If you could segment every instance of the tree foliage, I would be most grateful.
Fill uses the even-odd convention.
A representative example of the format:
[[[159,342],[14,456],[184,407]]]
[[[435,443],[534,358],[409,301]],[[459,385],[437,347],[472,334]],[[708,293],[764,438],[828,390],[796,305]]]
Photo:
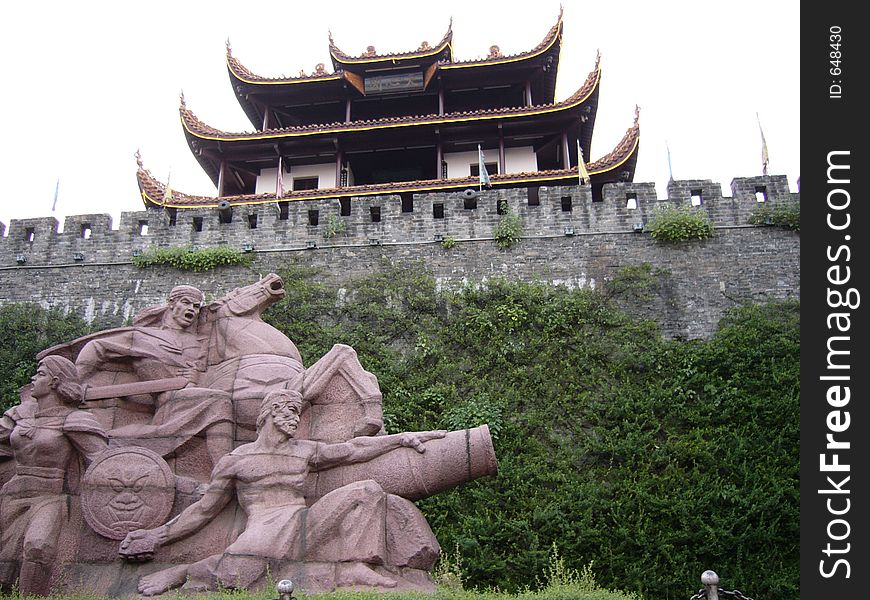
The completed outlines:
[[[594,561],[595,576],[603,585],[635,591],[649,598],[685,598],[697,589],[697,575],[711,567],[735,586],[757,597],[794,596],[798,590],[798,399],[799,331],[798,304],[738,308],[726,318],[711,341],[666,341],[653,323],[629,318],[600,293],[539,284],[490,281],[485,285],[438,291],[423,268],[385,268],[348,286],[341,299],[312,272],[285,273],[290,295],[265,316],[295,340],[311,363],[338,341],[355,346],[365,367],[377,375],[384,397],[385,420],[389,432],[490,425],[499,462],[499,476],[483,479],[419,502],[443,548],[459,548],[469,585],[519,591],[544,569],[553,542],[574,570]]]
[[[0,331],[4,332],[0,340],[0,413],[18,402],[20,388],[29,382],[36,369],[36,355],[41,351],[51,346],[77,338],[91,332],[88,324],[76,316],[56,309],[45,309],[36,304],[21,303],[0,306]]]

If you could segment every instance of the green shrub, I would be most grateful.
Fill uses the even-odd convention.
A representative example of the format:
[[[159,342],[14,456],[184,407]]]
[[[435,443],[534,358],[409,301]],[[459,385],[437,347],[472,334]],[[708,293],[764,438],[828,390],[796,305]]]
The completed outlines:
[[[645,227],[653,239],[663,242],[683,242],[697,239],[701,240],[711,237],[713,233],[713,226],[705,210],[687,206],[679,207],[670,205],[657,207],[654,211],[652,217]]]
[[[499,248],[508,249],[521,239],[523,231],[521,217],[517,214],[511,211],[506,201],[500,199],[499,204],[502,215],[493,229],[493,236]]]
[[[777,226],[800,232],[800,205],[797,201],[771,205],[764,204],[757,206],[753,211],[748,220],[749,224]]]
[[[346,221],[342,219],[334,214],[330,214],[327,218],[323,234],[325,239],[331,239],[343,235],[346,231],[347,226]]]
[[[456,244],[456,239],[452,236],[447,236],[442,239],[441,243],[441,247],[446,250],[453,248]]]
[[[224,265],[250,265],[252,261],[252,256],[237,249],[227,246],[217,246],[201,249],[195,249],[191,247],[174,247],[152,248],[139,255],[132,258],[133,265],[139,268],[145,268],[150,266],[163,265],[171,266],[177,269],[198,272],[207,271]]]
[[[465,587],[520,592],[534,585],[549,563],[552,544],[557,543],[567,573],[591,563],[596,581],[609,588],[633,591],[647,598],[686,598],[696,590],[698,574],[711,567],[755,597],[795,597],[798,590],[798,491],[799,321],[796,303],[744,308],[729,314],[711,341],[665,341],[654,324],[627,316],[599,292],[496,280],[437,293],[432,276],[417,263],[384,267],[371,275],[341,284],[348,290],[336,307],[336,290],[297,269],[289,276],[288,297],[263,315],[295,340],[308,363],[339,341],[357,348],[363,367],[377,375],[384,398],[384,416],[387,432],[470,427],[487,421],[493,429],[500,473],[418,502],[443,548],[458,548]],[[656,279],[655,272],[641,265],[622,278]],[[570,597],[548,587],[534,592],[544,598]]]
[[[0,416],[6,409],[19,402],[19,389],[30,381],[36,370],[36,355],[43,350],[54,345],[70,341],[78,337],[88,334],[91,330],[87,323],[73,314],[67,314],[57,309],[45,309],[36,304],[21,303],[0,306],[0,331],[4,332],[0,340]]]

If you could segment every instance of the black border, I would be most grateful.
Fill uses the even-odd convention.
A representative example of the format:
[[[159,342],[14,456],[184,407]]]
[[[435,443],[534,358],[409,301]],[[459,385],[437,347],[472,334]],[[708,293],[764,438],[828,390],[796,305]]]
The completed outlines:
[[[866,587],[862,584],[870,563],[868,520],[870,497],[868,481],[868,438],[870,434],[870,401],[867,312],[870,308],[870,290],[866,285],[870,261],[867,247],[870,233],[866,138],[868,106],[866,88],[867,48],[868,26],[858,15],[857,4],[834,1],[805,4],[801,16],[801,136],[801,310],[801,598],[848,597],[866,597]],[[850,442],[850,448],[840,452],[839,462],[849,464],[849,473],[823,473],[820,469],[820,454],[826,452],[827,414],[834,409],[827,403],[826,393],[833,383],[819,378],[833,372],[827,368],[829,336],[848,336],[848,342],[838,341],[839,348],[851,351],[841,362],[850,365],[849,374],[850,402],[838,410],[849,411],[850,424],[847,430],[836,434],[836,439]],[[849,184],[828,183],[828,156],[831,151],[849,151],[834,159],[849,164]],[[846,291],[851,286],[861,295],[857,308],[831,308],[827,299],[828,288]],[[842,27],[840,76],[831,75],[831,26]],[[837,212],[828,208],[828,193],[844,187],[850,196],[849,207]],[[848,537],[840,541],[829,540],[827,525],[836,518],[848,520]],[[849,332],[829,331],[828,314],[835,312],[849,312]],[[828,281],[828,269],[839,264],[841,277],[850,266],[850,281],[835,287]],[[842,488],[850,490],[848,494],[819,494],[819,490],[833,487],[825,480],[828,475],[839,484],[845,475],[851,478]],[[826,222],[829,211],[842,223],[845,211],[849,213],[850,227],[835,232]],[[833,497],[834,509],[842,509],[848,496],[850,510],[840,517],[829,514],[825,500]],[[829,541],[834,549],[850,544],[848,553],[826,556],[823,551]],[[834,254],[841,245],[849,245],[851,261],[846,262],[846,251],[841,252],[838,260],[829,260],[828,251]],[[842,98],[830,98],[830,86],[838,81],[842,88]],[[847,531],[843,522],[833,525],[832,534],[839,536]],[[837,558],[847,559],[850,567],[848,579],[844,563],[834,568]],[[822,559],[826,570],[835,574],[827,579],[819,571]],[[835,191],[834,200],[839,203],[847,196]]]

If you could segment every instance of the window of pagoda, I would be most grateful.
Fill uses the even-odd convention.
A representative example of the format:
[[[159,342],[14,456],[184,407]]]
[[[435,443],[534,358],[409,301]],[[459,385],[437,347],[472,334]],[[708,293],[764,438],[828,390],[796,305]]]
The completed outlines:
[[[374,184],[437,179],[437,149],[434,144],[411,147],[399,147],[367,152],[348,152],[348,162],[352,166],[354,177],[354,185],[369,185]]]
[[[293,191],[309,190],[313,190],[318,189],[319,181],[319,177],[314,176],[312,177],[299,177],[293,179]]]
[[[355,121],[397,117],[405,117],[435,114],[439,112],[439,98],[436,91],[423,94],[408,95],[366,96],[352,100],[352,120]]]
[[[527,105],[526,88],[524,84],[506,84],[498,85],[466,88],[447,90],[444,95],[444,112],[450,113],[479,110],[522,107]]]

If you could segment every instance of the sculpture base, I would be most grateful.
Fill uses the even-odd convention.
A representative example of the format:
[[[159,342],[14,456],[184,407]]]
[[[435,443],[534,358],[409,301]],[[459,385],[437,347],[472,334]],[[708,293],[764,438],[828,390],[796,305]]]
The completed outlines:
[[[435,593],[436,586],[429,572],[415,568],[373,565],[355,562],[330,563],[318,562],[270,561],[268,573],[258,578],[248,589],[259,591],[283,579],[291,579],[296,589],[309,593],[325,593],[338,590],[401,591],[412,591],[424,593]],[[118,561],[112,564],[89,564],[75,563],[63,565],[62,572],[53,589],[54,594],[65,595],[82,595],[112,597],[141,597],[136,587],[140,578],[161,571],[171,569],[176,565],[151,562],[137,565]],[[166,594],[207,592],[214,584],[192,577],[180,588],[169,590]],[[391,582],[392,586],[378,585],[378,580],[382,583]]]

